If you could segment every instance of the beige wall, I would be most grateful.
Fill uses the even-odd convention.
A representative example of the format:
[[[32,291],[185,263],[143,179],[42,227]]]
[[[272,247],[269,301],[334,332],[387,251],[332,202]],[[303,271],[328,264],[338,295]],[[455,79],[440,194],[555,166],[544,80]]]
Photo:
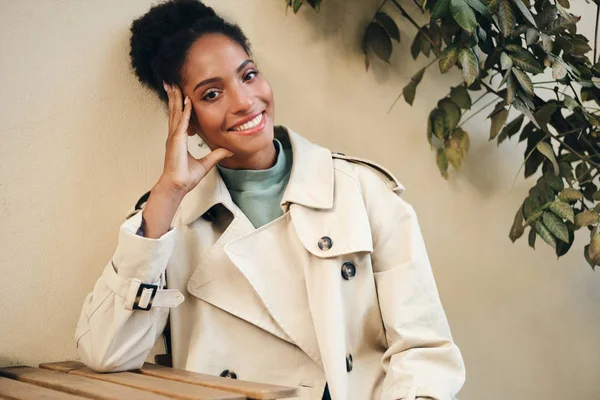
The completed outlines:
[[[403,21],[401,45],[396,46],[392,68],[378,61],[365,73],[358,43],[364,25],[380,0],[324,1],[321,16],[305,8],[299,15],[285,14],[284,0],[212,0],[207,3],[243,26],[252,41],[259,66],[273,85],[277,103],[275,120],[334,150],[377,160],[391,169],[407,187],[406,196],[418,212],[447,314],[456,340],[464,354],[469,378],[460,399],[600,399],[600,276],[589,268],[582,257],[583,236],[568,255],[557,261],[551,249],[538,240],[538,251],[529,249],[525,239],[511,245],[507,235],[515,211],[531,183],[518,178],[512,192],[510,186],[522,160],[523,146],[510,141],[499,147],[487,141],[487,122],[478,117],[466,124],[473,143],[463,171],[446,182],[439,175],[424,133],[428,112],[459,78],[456,74],[441,76],[435,67],[427,72],[412,109],[401,101],[389,115],[386,110],[408,79],[426,60],[413,61],[408,52],[414,29]],[[115,248],[118,228],[125,212],[155,182],[161,171],[166,120],[159,102],[139,85],[128,68],[128,27],[132,19],[148,10],[151,0],[46,0],[0,0],[0,264],[2,275],[0,294],[0,366],[56,361],[76,357],[73,333],[83,299]],[[580,30],[590,38],[593,34],[595,8],[581,0],[573,0],[584,19]]]

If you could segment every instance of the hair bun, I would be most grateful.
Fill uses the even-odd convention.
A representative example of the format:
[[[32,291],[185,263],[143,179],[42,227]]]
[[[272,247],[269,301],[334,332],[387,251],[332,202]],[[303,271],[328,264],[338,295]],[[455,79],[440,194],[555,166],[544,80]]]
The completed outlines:
[[[199,19],[208,18],[217,16],[214,10],[197,0],[171,0],[152,7],[147,13],[133,22],[131,26],[130,53],[131,65],[140,82],[153,88],[162,87],[161,83],[156,81],[151,65],[154,58],[158,53],[163,43],[178,32],[191,28]]]

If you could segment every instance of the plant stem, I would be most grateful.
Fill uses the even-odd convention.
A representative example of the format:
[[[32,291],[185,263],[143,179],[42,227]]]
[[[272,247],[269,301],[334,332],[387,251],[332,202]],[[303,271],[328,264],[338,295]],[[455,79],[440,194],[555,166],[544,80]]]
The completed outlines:
[[[389,114],[397,102],[403,95],[403,90],[397,97],[394,101],[392,105],[390,107],[387,112],[387,114]],[[425,70],[435,63],[438,59],[437,57],[424,67]]]
[[[441,48],[437,45],[434,42],[429,36],[429,35],[425,33],[417,23],[396,0],[391,0],[394,4],[400,11],[403,16],[408,19],[427,40],[427,41],[436,49],[439,55],[441,52]]]
[[[459,124],[458,126],[461,127],[467,122],[475,116],[481,112],[492,104],[498,100],[496,99],[495,99],[490,102],[472,114],[466,119]]]
[[[590,156],[585,156],[579,153],[572,148],[563,141],[556,135],[552,134],[548,129],[545,133],[550,136],[559,142],[560,144],[579,157],[583,160],[593,165],[597,168],[600,168],[600,164],[590,160]]]

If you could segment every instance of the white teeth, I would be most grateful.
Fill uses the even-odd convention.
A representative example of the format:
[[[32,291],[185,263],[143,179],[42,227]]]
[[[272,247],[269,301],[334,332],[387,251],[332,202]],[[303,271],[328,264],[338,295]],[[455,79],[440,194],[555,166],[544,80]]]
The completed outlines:
[[[232,129],[232,130],[237,131],[244,131],[252,128],[258,125],[262,122],[263,116],[263,112],[256,117],[252,120],[240,126],[233,128]]]

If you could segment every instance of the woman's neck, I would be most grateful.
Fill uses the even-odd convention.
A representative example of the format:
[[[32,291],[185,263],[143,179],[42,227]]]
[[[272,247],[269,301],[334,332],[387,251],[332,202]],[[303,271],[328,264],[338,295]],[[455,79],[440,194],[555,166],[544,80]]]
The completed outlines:
[[[264,170],[274,166],[277,160],[277,152],[275,144],[272,141],[270,145],[258,152],[247,155],[241,154],[236,154],[221,161],[219,165],[226,168],[233,169]]]

